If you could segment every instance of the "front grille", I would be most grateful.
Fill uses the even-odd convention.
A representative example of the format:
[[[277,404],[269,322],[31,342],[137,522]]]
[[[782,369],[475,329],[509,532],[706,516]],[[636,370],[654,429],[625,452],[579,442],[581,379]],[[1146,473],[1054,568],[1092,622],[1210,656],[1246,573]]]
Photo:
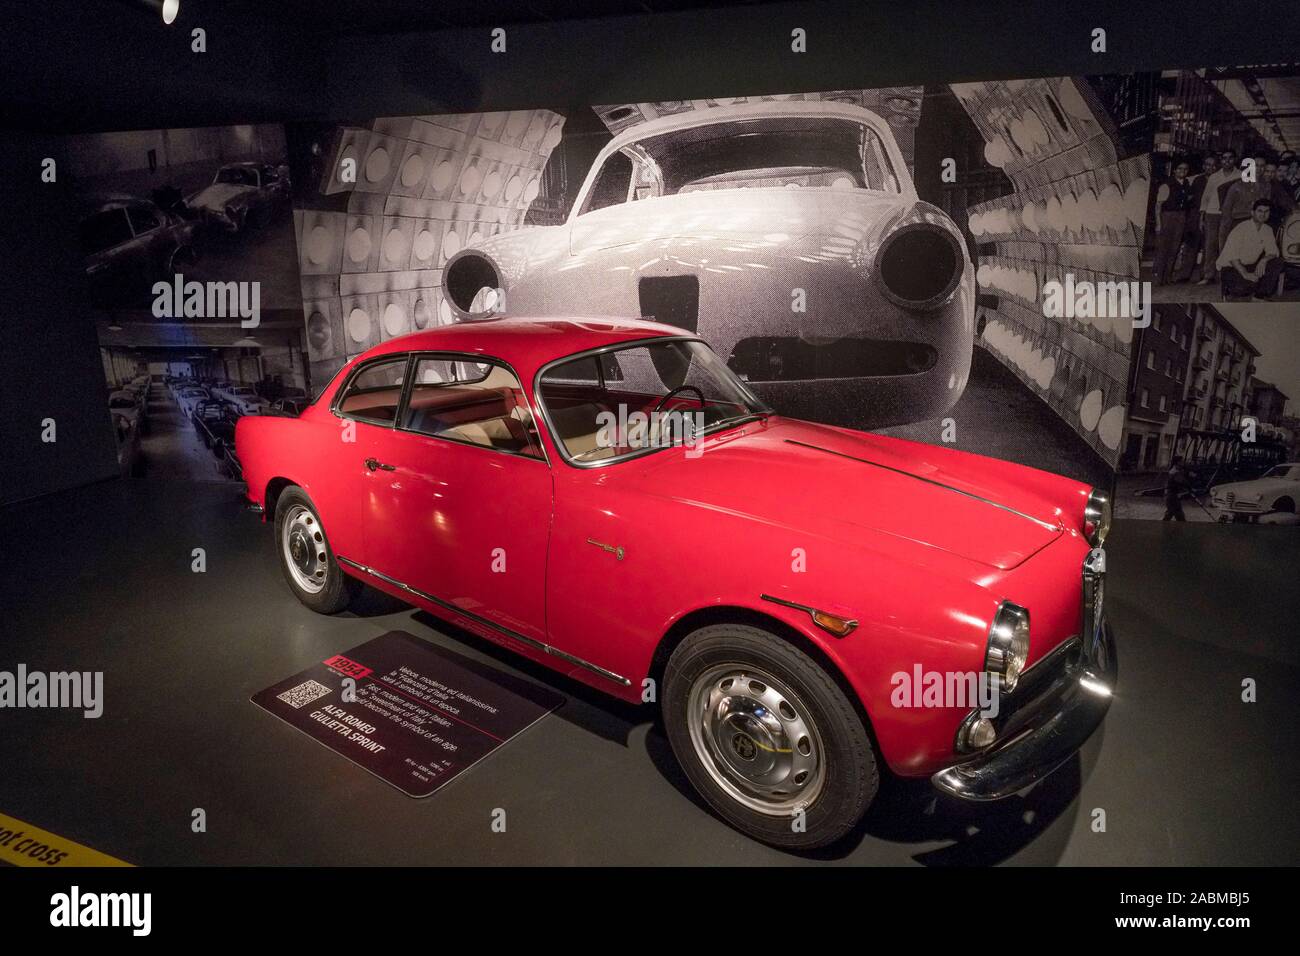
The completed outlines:
[[[828,379],[905,376],[925,373],[936,365],[939,353],[931,346],[923,343],[859,337],[845,337],[809,342],[794,336],[753,336],[740,339],[728,360],[729,367],[749,382],[814,381]]]
[[[1106,566],[1104,549],[1094,547],[1084,560],[1082,574],[1082,624],[1080,634],[1082,642],[1082,660],[1086,662],[1099,661],[1104,653],[1103,628],[1104,616],[1104,581]]]

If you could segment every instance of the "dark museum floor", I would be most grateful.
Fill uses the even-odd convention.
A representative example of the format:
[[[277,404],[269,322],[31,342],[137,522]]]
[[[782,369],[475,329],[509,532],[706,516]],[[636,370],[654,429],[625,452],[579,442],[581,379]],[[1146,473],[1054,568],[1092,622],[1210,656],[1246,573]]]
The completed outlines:
[[[994,805],[963,805],[933,796],[928,784],[889,780],[863,826],[841,845],[813,856],[791,856],[744,839],[705,811],[672,761],[666,740],[644,711],[621,705],[511,656],[371,591],[358,614],[320,618],[293,600],[276,565],[269,530],[240,508],[230,485],[148,480],[108,482],[0,510],[4,573],[2,668],[104,670],[106,712],[96,721],[67,710],[7,710],[0,714],[0,812],[136,864],[747,864],[829,861],[857,864],[1293,864],[1300,856],[1300,820],[1293,808],[1300,777],[1300,654],[1294,641],[1300,616],[1300,537],[1293,528],[1120,522],[1111,536],[1108,606],[1120,643],[1120,688],[1107,722],[1078,759],[1025,795]],[[251,704],[249,696],[310,664],[395,628],[561,689],[567,699],[560,709],[425,800],[409,798]],[[1240,701],[1244,677],[1258,681],[1258,704]],[[190,832],[192,809],[206,810],[207,833]],[[207,572],[191,573],[191,551],[205,548]],[[494,807],[507,810],[506,833],[490,828]],[[1090,827],[1096,807],[1105,810],[1105,833]]]

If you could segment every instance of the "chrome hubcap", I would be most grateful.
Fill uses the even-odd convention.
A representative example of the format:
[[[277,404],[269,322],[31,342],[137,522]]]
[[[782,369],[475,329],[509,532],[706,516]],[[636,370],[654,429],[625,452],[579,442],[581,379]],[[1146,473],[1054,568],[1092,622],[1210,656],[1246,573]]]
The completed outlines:
[[[283,525],[281,544],[286,565],[298,586],[310,593],[318,593],[324,587],[328,564],[325,538],[323,532],[311,511],[304,506],[295,505],[290,510]]]
[[[819,732],[807,708],[785,684],[765,671],[736,663],[711,667],[693,683],[688,698],[690,735],[699,760],[717,784],[740,803],[755,811],[774,816],[788,816],[812,803],[820,793],[825,779],[825,761]]]

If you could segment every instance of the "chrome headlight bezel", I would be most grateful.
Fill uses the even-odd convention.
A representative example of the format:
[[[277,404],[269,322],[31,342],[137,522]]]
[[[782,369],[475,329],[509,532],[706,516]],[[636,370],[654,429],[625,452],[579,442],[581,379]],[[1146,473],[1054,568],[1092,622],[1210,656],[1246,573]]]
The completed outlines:
[[[998,676],[1000,686],[1007,694],[1013,691],[1025,666],[1029,652],[1030,626],[1028,609],[1004,599],[999,605],[991,624],[987,641],[984,668],[985,672]]]
[[[1086,539],[1092,547],[1102,547],[1111,525],[1113,512],[1110,494],[1094,486],[1088,496],[1084,512],[1083,531]]]

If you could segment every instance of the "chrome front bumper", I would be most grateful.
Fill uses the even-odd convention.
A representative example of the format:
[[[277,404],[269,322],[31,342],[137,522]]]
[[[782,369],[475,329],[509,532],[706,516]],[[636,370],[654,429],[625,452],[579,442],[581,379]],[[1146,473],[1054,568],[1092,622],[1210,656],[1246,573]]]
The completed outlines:
[[[999,719],[999,742],[968,760],[933,774],[932,782],[941,791],[967,800],[982,801],[1001,799],[1024,790],[1062,766],[1091,736],[1107,714],[1117,679],[1117,658],[1113,633],[1104,616],[1104,557],[1097,548],[1085,564],[1083,584],[1084,608],[1081,636],[1058,664],[1039,676],[1038,685],[1020,703],[1013,698],[1003,702],[1004,716]],[[1026,672],[1022,680],[1027,682],[1038,666]]]

